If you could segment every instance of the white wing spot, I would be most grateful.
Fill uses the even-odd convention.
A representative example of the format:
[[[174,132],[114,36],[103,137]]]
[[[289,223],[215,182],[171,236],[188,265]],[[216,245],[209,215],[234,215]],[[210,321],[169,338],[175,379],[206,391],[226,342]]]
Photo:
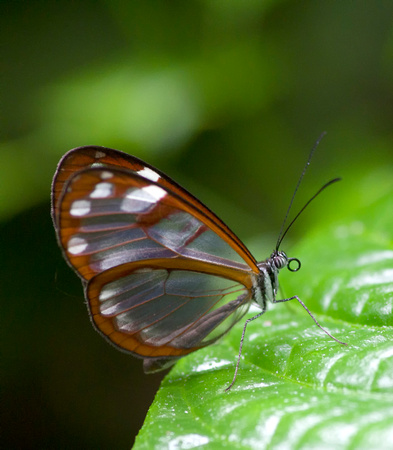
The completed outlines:
[[[86,248],[87,248],[88,244],[85,239],[78,237],[73,237],[68,241],[67,248],[68,252],[75,255],[83,253]]]
[[[99,301],[103,302],[116,295],[116,290],[112,288],[105,286],[104,286],[101,291],[99,295]]]
[[[112,173],[108,171],[102,171],[100,175],[101,179],[105,180],[106,179],[112,178],[114,176],[113,173]]]
[[[70,214],[73,216],[83,216],[89,213],[91,209],[91,202],[87,200],[77,200],[72,203],[70,210]]]
[[[167,195],[166,191],[160,187],[155,185],[150,185],[140,189],[145,192],[157,201],[161,200],[163,198]]]
[[[106,156],[106,153],[105,153],[101,151],[97,150],[95,154],[95,158],[98,159],[102,158]]]
[[[145,167],[145,168],[137,172],[138,175],[143,176],[143,177],[152,181],[157,182],[160,178],[160,176],[155,172],[151,169],[147,167]]]
[[[95,185],[94,191],[90,193],[89,197],[92,198],[105,198],[110,197],[113,193],[113,184],[107,182],[103,182]]]
[[[132,213],[139,213],[148,210],[151,206],[151,205],[156,203],[160,200],[167,195],[166,191],[158,186],[153,185],[149,185],[142,188],[138,189],[133,188],[128,190],[124,199],[121,204],[121,210]]]

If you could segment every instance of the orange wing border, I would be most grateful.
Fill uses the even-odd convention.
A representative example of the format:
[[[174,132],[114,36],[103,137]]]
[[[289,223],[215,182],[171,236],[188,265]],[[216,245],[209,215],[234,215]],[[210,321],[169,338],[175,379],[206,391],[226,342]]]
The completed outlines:
[[[92,170],[92,165],[98,163],[103,166],[96,169],[118,170],[142,181],[147,181],[164,189],[173,196],[185,206],[185,211],[193,215],[211,229],[238,253],[249,266],[254,273],[258,273],[257,262],[245,245],[229,227],[214,213],[198,199],[164,173],[138,158],[117,150],[96,146],[86,146],[73,149],[66,153],[60,161],[52,183],[52,218],[57,234],[59,234],[60,206],[64,193],[73,177],[85,170]],[[143,168],[147,168],[159,175],[160,179],[156,182],[148,179],[138,174]]]
[[[189,270],[223,277],[242,284],[250,292],[250,296],[245,298],[244,303],[250,302],[253,283],[251,272],[243,272],[237,269],[224,267],[209,263],[182,258],[176,259],[155,259],[132,262],[111,268],[92,278],[85,287],[85,296],[88,302],[88,308],[92,322],[99,333],[109,342],[124,351],[140,358],[161,358],[168,359],[182,357],[202,347],[182,348],[175,348],[168,345],[157,347],[141,342],[134,336],[118,331],[115,327],[111,318],[103,317],[100,313],[100,304],[99,295],[103,286],[115,278],[117,279],[130,274],[137,270],[150,269]]]

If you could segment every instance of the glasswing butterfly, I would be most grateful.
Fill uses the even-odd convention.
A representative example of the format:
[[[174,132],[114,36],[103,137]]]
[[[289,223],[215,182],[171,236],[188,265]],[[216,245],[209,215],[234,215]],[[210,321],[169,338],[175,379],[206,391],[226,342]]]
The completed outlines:
[[[341,343],[321,327],[298,296],[280,300],[276,299],[279,270],[285,267],[293,271],[300,269],[300,260],[289,258],[279,247],[284,236],[303,209],[326,187],[339,179],[329,181],[310,199],[283,233],[283,229],[296,192],[318,142],[312,150],[295,190],[274,251],[265,261],[257,262],[245,245],[215,214],[191,194],[162,172],[137,158],[116,150],[95,146],[80,147],[67,152],[60,161],[52,183],[52,217],[58,241],[67,262],[81,279],[92,323],[103,337],[120,349],[142,359],[145,373],[166,369],[183,356],[215,342],[243,317],[253,302],[261,309],[260,313],[245,321],[234,378],[227,390],[234,384],[239,365],[244,336],[247,324],[265,313],[268,302],[277,303],[296,299],[329,336]]]

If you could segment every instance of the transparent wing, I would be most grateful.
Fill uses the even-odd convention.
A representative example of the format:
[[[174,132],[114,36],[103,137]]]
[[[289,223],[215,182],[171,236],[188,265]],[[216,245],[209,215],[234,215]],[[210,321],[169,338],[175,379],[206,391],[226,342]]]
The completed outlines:
[[[66,258],[70,264],[84,280],[88,280],[97,274],[116,266],[134,261],[156,258],[191,258],[196,261],[209,262],[247,272],[252,271],[236,250],[225,241],[219,229],[209,227],[207,218],[186,201],[172,192],[147,179],[127,170],[91,168],[74,175],[64,188],[60,198],[57,216],[57,233]]]
[[[230,329],[247,311],[250,303],[255,275],[258,270],[254,259],[241,241],[206,207],[167,176],[137,159],[117,151],[98,147],[86,147],[73,150],[64,156],[60,163],[52,185],[52,215],[58,239],[66,259],[82,280],[91,315],[96,328],[110,341],[122,349],[144,359],[145,371],[159,370],[178,358],[213,342]]]
[[[119,168],[126,169],[130,173],[143,178],[182,199],[184,203],[188,203],[188,210],[211,231],[203,233],[203,235],[195,245],[198,249],[203,244],[211,248],[230,247],[236,255],[232,254],[231,258],[236,261],[247,264],[256,274],[258,270],[255,260],[247,248],[235,234],[210,210],[191,194],[162,172],[137,158],[116,150],[94,146],[75,148],[70,151],[61,159],[52,184],[52,217],[56,230],[59,230],[59,226],[62,196],[69,181],[76,173],[92,168],[100,168],[109,170]],[[208,237],[214,233],[220,237],[227,245],[212,237]],[[96,222],[100,223],[100,218],[96,217]],[[171,222],[167,223],[171,227]]]
[[[93,278],[88,284],[86,292],[93,321],[99,331],[110,341],[124,350],[144,358],[162,358],[166,361],[183,356],[213,342],[225,333],[247,312],[250,303],[251,279],[230,271],[224,277],[214,264],[206,263],[199,263],[198,271],[192,270],[192,264],[179,260],[172,260],[169,268],[166,260],[149,260],[142,263],[131,263],[111,269]]]

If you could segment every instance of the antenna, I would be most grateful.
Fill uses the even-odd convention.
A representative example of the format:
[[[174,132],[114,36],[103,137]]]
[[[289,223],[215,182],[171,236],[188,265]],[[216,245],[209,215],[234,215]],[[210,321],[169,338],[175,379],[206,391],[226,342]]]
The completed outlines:
[[[297,218],[314,198],[322,192],[326,187],[335,182],[341,180],[338,178],[330,181],[323,186],[304,206],[286,229],[284,233],[283,231],[288,217],[295,197],[304,176],[313,156],[313,155],[321,140],[326,134],[324,131],[319,137],[312,148],[309,155],[306,163],[300,176],[297,184],[293,194],[288,208],[278,236],[276,247],[276,251],[277,251],[284,237],[289,229]]]
[[[277,242],[276,249],[277,251],[288,231],[300,215],[306,208],[311,202],[313,200],[326,188],[332,184],[336,182],[341,181],[341,177],[339,177],[329,181],[320,188],[307,202],[301,209],[290,223],[286,229]]]

